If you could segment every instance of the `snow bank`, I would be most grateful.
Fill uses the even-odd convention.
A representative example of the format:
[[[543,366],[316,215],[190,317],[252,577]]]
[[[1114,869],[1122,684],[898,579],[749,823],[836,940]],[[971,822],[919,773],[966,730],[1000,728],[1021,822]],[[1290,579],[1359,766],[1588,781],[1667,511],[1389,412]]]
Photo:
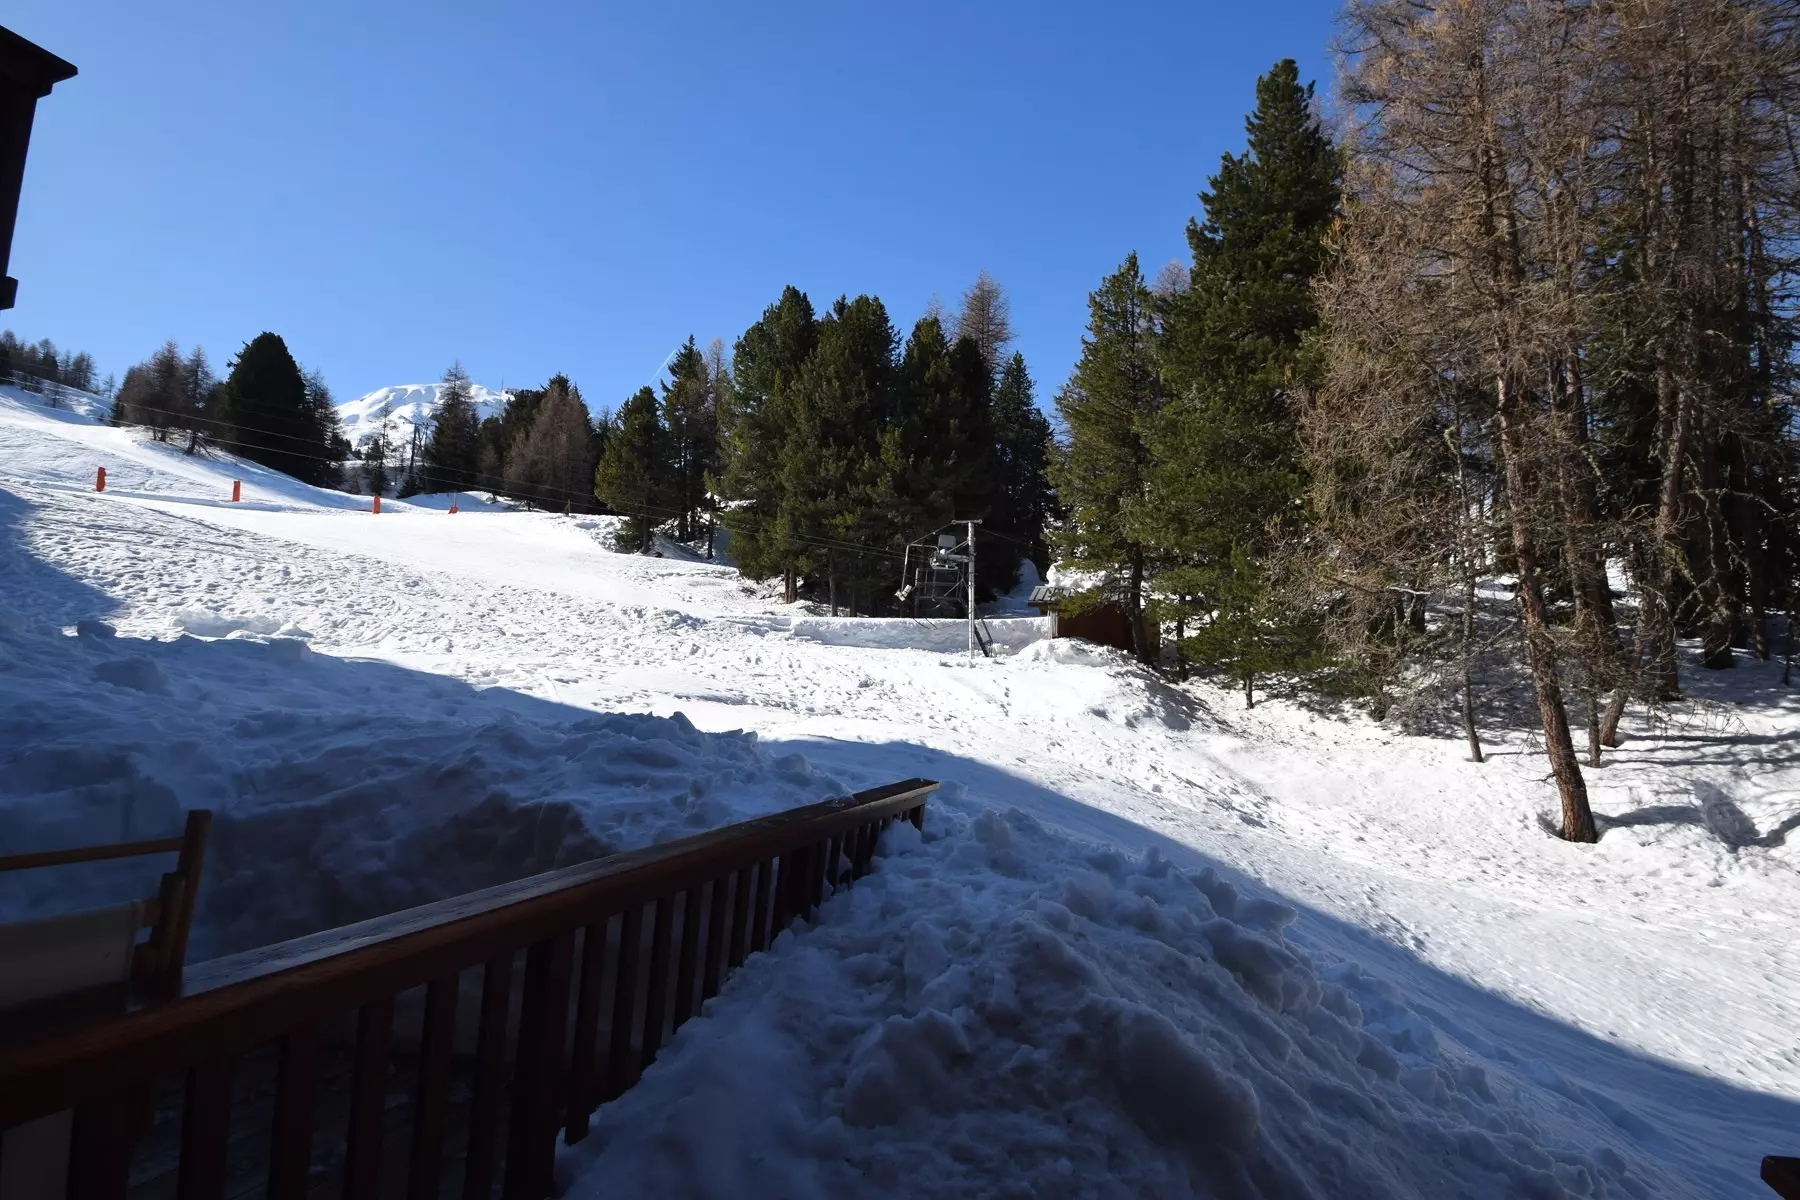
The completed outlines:
[[[178,832],[186,807],[208,807],[216,814],[190,956],[197,961],[807,802],[843,790],[796,755],[771,757],[750,733],[702,733],[683,717],[590,713],[376,663],[347,662],[314,653],[294,637],[262,641],[267,624],[188,611],[180,619],[190,631],[230,639],[157,642],[120,637],[99,621],[83,621],[72,636],[11,616],[0,622],[0,846],[10,853]],[[0,921],[152,893],[165,861],[141,860],[0,875]]]
[[[944,619],[794,617],[790,628],[793,637],[829,645],[889,649],[917,649],[943,653],[966,653],[968,648],[967,624],[964,620]],[[982,623],[996,650],[1012,654],[1053,635],[1050,617],[1031,618],[991,618]]]
[[[1062,837],[1023,812],[985,811],[949,790],[929,806],[925,836],[898,826],[872,875],[822,908],[815,927],[781,937],[679,1033],[637,1088],[600,1112],[595,1135],[567,1155],[568,1196],[1097,1195],[1136,1196],[1648,1196],[1652,1191],[1586,1123],[1573,1138],[1555,1111],[1528,1116],[1507,1082],[1440,1038],[1396,990],[1353,965],[1318,961],[1284,935],[1294,910],[1244,894],[1210,870],[1185,875],[1153,851],[1136,860]]]

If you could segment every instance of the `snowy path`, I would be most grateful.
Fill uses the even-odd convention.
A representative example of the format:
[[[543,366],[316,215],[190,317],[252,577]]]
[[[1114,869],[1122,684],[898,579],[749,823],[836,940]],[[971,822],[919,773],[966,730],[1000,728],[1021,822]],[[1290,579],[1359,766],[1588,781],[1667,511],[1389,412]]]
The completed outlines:
[[[788,636],[789,615],[722,567],[615,555],[599,544],[602,523],[525,513],[359,512],[313,504],[290,486],[254,509],[191,502],[216,489],[221,468],[124,442],[132,435],[0,409],[0,591],[6,611],[45,625],[101,616],[125,636],[298,637],[319,652],[600,713],[682,714],[702,731],[752,730],[771,759],[796,752],[840,785],[861,786],[917,773],[942,778],[973,803],[1024,809],[1053,827],[1136,854],[1148,849],[1234,868],[1309,912],[1288,933],[1295,945],[1373,965],[1435,1014],[1437,1028],[1546,1093],[1569,1098],[1668,1175],[1649,1194],[1733,1194],[1747,1156],[1800,1142],[1800,940],[1792,920],[1800,890],[1790,833],[1800,821],[1800,701],[1757,665],[1698,686],[1736,689],[1661,738],[1641,730],[1591,783],[1596,809],[1613,820],[1599,847],[1571,847],[1545,835],[1539,821],[1552,802],[1540,758],[1515,741],[1481,767],[1463,761],[1458,742],[1402,737],[1366,723],[1333,721],[1275,701],[1246,714],[1234,695],[1205,687],[1177,691],[1106,654],[1055,642],[977,665],[936,653],[832,646]],[[97,454],[141,464],[145,483],[126,496],[79,490]]]

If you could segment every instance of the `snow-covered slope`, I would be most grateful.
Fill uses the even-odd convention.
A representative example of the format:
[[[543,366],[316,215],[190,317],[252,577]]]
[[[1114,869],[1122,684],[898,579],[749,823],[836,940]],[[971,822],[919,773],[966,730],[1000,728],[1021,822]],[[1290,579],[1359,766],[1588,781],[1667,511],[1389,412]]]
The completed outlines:
[[[221,830],[201,899],[195,947],[209,953],[387,910],[434,894],[912,774],[944,780],[919,840],[890,842],[875,873],[741,971],[563,1164],[570,1194],[768,1195],[1755,1196],[1756,1156],[1800,1146],[1800,872],[1800,698],[1768,664],[1688,677],[1695,699],[1653,728],[1640,723],[1589,784],[1606,836],[1592,848],[1557,842],[1541,826],[1554,801],[1528,734],[1495,736],[1489,764],[1466,763],[1459,745],[1326,718],[1274,699],[1245,714],[1235,697],[1203,685],[1171,687],[1110,652],[1056,640],[976,663],[884,635],[846,640],[710,563],[610,554],[605,521],[520,512],[358,511],[366,501],[245,475],[259,502],[233,506],[218,497],[242,465],[200,458],[0,395],[0,846],[25,849],[170,831],[182,805],[211,805]],[[0,915],[39,911],[121,881],[121,865],[0,882]],[[95,464],[122,482],[93,494]]]
[[[384,387],[337,405],[337,413],[346,436],[353,445],[376,430],[384,410],[388,413],[386,430],[390,439],[403,440],[411,436],[412,426],[427,426],[439,403],[444,385],[439,382]],[[471,395],[480,418],[498,416],[504,408],[507,395],[474,383],[471,387]]]

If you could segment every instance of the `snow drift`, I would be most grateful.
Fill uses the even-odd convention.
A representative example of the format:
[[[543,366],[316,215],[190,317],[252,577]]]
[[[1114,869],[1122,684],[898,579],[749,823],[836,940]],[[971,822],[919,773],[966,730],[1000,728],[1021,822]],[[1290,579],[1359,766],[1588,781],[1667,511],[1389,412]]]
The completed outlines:
[[[317,654],[277,630],[191,621],[188,627],[228,639],[156,641],[120,637],[96,620],[67,635],[8,614],[0,619],[0,846],[18,852],[173,834],[188,807],[213,808],[215,820],[190,953],[194,960],[253,947],[818,799],[842,790],[798,756],[771,757],[750,733],[702,733],[684,718],[585,712],[375,663],[352,663]],[[69,909],[71,895],[117,898],[153,894],[162,861],[134,860],[0,875],[0,912],[10,919]]]
[[[600,1111],[596,1133],[567,1156],[568,1196],[1223,1196],[1240,1197],[1649,1196],[1657,1191],[1587,1129],[1573,1138],[1553,1108],[1528,1117],[1509,1085],[1440,1038],[1397,990],[1353,965],[1318,960],[1284,934],[1295,910],[1242,892],[1212,870],[1184,874],[1153,851],[1137,859],[1058,835],[1024,812],[987,810],[949,787],[928,806],[924,836],[899,825],[884,845],[875,871],[753,961],[674,1041],[635,1089]]]

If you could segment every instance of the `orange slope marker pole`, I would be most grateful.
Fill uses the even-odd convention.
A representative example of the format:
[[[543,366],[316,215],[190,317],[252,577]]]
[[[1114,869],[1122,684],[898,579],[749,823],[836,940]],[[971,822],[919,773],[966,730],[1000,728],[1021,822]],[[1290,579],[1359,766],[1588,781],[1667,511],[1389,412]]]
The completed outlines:
[[[97,468],[95,487],[95,492],[104,492],[106,485],[106,468],[103,466]]]
[[[241,481],[234,479],[231,499],[233,503],[241,502]]]
[[[456,514],[458,510],[457,502],[453,499],[449,507],[448,512],[451,514]]]
[[[381,498],[379,494],[373,495],[371,513],[377,515],[380,513],[381,505]]]

